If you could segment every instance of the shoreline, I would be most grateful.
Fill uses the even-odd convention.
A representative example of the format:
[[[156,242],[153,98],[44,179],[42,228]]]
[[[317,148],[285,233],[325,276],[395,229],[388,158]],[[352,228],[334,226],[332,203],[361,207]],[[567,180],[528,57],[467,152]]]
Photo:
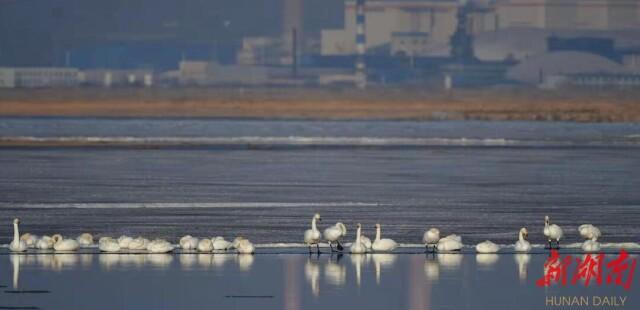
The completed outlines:
[[[640,91],[545,91],[529,89],[458,90],[448,93],[438,90],[393,87],[395,88],[378,88],[365,91],[334,89],[302,88],[280,89],[258,88],[193,88],[111,89],[93,88],[14,90],[0,90],[0,117],[78,117],[101,118],[169,118],[235,119],[355,120],[393,120],[426,121],[449,120],[530,121],[557,121],[602,123],[611,122],[640,122]]]

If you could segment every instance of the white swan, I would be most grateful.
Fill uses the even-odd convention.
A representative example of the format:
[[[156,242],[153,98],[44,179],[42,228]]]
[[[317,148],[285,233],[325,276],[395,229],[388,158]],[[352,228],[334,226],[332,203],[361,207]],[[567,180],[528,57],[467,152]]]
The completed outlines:
[[[377,252],[388,252],[392,251],[398,246],[396,242],[394,240],[386,238],[385,239],[381,239],[381,226],[378,222],[375,226],[376,230],[376,238],[372,244],[371,249]]]
[[[22,252],[26,251],[28,247],[26,242],[20,239],[19,230],[19,225],[20,221],[16,218],[13,222],[14,230],[14,237],[12,242],[10,243],[9,248],[11,252]]]
[[[191,236],[192,235],[187,235],[183,237],[182,237],[179,242],[180,246],[181,249],[186,250],[196,250],[199,242],[199,239]]]
[[[319,230],[317,229],[316,225],[316,221],[321,221],[321,219],[320,214],[317,213],[313,216],[311,224],[311,229],[306,230],[304,234],[304,240],[305,244],[307,244],[309,248],[309,252],[311,253],[311,247],[312,245],[316,245],[317,251],[317,253],[320,253],[319,244],[321,238],[321,234]]]
[[[174,246],[170,243],[164,240],[160,239],[155,239],[148,244],[147,249],[150,253],[166,253],[170,252],[174,250]]]
[[[125,235],[123,235],[119,237],[117,241],[121,249],[128,249],[130,244],[133,240],[133,238]]]
[[[424,233],[423,238],[423,244],[425,244],[426,250],[430,251],[432,248],[434,252],[437,248],[437,245],[440,239],[440,231],[436,228],[432,228],[430,229]]]
[[[462,249],[463,245],[460,236],[453,234],[452,234],[440,239],[437,246],[437,250],[440,251],[458,251]]]
[[[350,252],[353,254],[361,254],[366,253],[366,247],[362,244],[361,239],[361,225],[359,222],[357,225],[356,239],[352,244],[350,247]]]
[[[38,240],[36,244],[36,248],[40,250],[49,250],[53,248],[54,242],[52,238],[49,236],[45,235],[38,239]]]
[[[54,242],[54,246],[53,246],[55,251],[75,251],[79,248],[79,244],[76,240],[72,239],[65,239],[63,238],[59,235],[54,235],[54,237],[52,237]]]
[[[213,244],[211,240],[207,238],[204,238],[200,240],[198,244],[197,249],[200,252],[211,252],[213,249]]]
[[[360,237],[361,241],[360,241],[364,246],[367,250],[371,250],[372,246],[372,241],[367,237],[363,234],[361,234]]]
[[[109,237],[103,237],[105,238],[100,238],[99,245],[98,247],[100,251],[105,252],[116,252],[120,251],[121,248],[118,241],[113,239]]]
[[[584,239],[589,240],[595,238],[599,238],[601,235],[601,231],[595,226],[591,224],[582,224],[584,225],[580,225],[578,229],[580,234]]]
[[[76,238],[76,240],[82,248],[83,247],[88,247],[92,245],[93,245],[94,240],[92,235],[88,233],[83,233]]]
[[[531,244],[525,239],[528,235],[528,233],[527,229],[523,227],[523,228],[520,229],[519,234],[518,240],[515,244],[515,248],[514,248],[516,252],[523,253],[529,252],[531,249]]]
[[[563,236],[563,231],[558,225],[554,224],[550,224],[550,220],[549,216],[545,216],[545,226],[543,232],[545,236],[547,236],[548,240],[548,244],[549,248],[552,248],[552,242],[553,240],[556,244],[556,248],[558,248],[559,250],[560,244],[560,240]]]
[[[252,254],[255,252],[255,248],[253,244],[247,239],[243,239],[239,241],[237,246],[236,248],[238,253],[241,254]]]
[[[142,237],[138,237],[136,238],[131,240],[131,241],[128,245],[128,249],[131,250],[135,250],[137,251],[142,250],[146,250],[148,245],[151,242],[147,239]]]
[[[485,241],[477,244],[476,246],[476,250],[478,253],[485,254],[497,253],[499,250],[499,246],[492,242],[488,240]]]
[[[230,249],[233,245],[231,242],[225,240],[223,237],[218,236],[212,239],[213,250],[219,251],[223,250],[225,251]]]
[[[341,252],[343,248],[340,242],[341,239],[346,236],[347,232],[346,226],[343,223],[339,222],[332,226],[331,226],[324,230],[324,239],[328,241],[329,244],[332,251],[334,251],[333,246],[333,242],[337,243],[337,250]]]
[[[596,237],[593,237],[593,238],[584,242],[581,247],[584,252],[591,253],[600,251],[601,247],[600,248],[600,243],[598,242]]]
[[[24,241],[27,245],[28,248],[35,248],[38,238],[37,236],[29,233],[24,233],[20,238],[20,240]]]

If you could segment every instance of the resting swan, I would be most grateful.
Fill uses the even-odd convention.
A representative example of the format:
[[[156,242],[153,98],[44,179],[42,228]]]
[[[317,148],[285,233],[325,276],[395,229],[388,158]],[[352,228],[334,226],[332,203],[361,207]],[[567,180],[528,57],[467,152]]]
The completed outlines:
[[[76,240],[82,248],[83,247],[88,247],[92,245],[93,245],[94,240],[92,235],[88,233],[84,233],[82,234],[76,238]]]
[[[10,243],[9,248],[11,252],[22,252],[26,251],[28,247],[26,242],[20,239],[19,230],[19,225],[20,221],[16,218],[13,222],[14,230],[14,237],[12,242]]]
[[[595,238],[599,238],[601,235],[601,231],[595,226],[591,224],[582,224],[584,225],[580,225],[578,229],[580,234],[584,239],[589,240]]]
[[[218,251],[223,250],[225,251],[231,248],[232,248],[232,243],[228,241],[227,241],[222,237],[219,236],[212,239],[213,250],[217,250]]]
[[[103,252],[116,252],[120,251],[120,247],[119,242],[109,237],[104,237],[99,239],[99,250]]]
[[[54,237],[52,237],[54,242],[54,246],[53,246],[55,251],[75,251],[79,248],[79,244],[76,240],[72,239],[65,239],[63,238],[59,235],[54,235]]]
[[[121,249],[128,249],[130,244],[133,240],[133,238],[125,235],[123,235],[119,237],[117,241]]]
[[[479,253],[484,254],[488,254],[497,253],[499,250],[499,246],[492,242],[488,240],[485,241],[477,244],[476,247],[476,251]]]
[[[461,237],[457,235],[453,234],[452,234],[440,239],[437,246],[437,250],[440,251],[458,251],[462,249],[463,245],[461,241]]]
[[[591,253],[600,251],[601,248],[599,242],[598,242],[596,237],[593,237],[593,238],[584,242],[581,247],[584,252]]]
[[[170,243],[164,240],[160,239],[156,239],[154,240],[148,244],[147,249],[150,253],[166,253],[170,252],[174,250],[174,246]]]
[[[243,239],[239,241],[237,246],[236,248],[239,254],[252,254],[255,252],[255,248],[253,244],[247,239],[244,239],[243,237]]]
[[[527,235],[528,237],[528,232],[526,228],[525,229],[524,227],[520,229],[519,234],[519,238],[517,242],[515,244],[515,251],[521,253],[525,253],[530,251],[531,247],[530,243],[526,240]]]
[[[317,229],[316,225],[316,221],[321,221],[321,216],[317,213],[313,216],[311,224],[311,229],[306,230],[304,234],[304,240],[305,244],[307,244],[309,248],[309,253],[311,253],[311,247],[312,245],[316,245],[317,251],[317,253],[320,253],[319,244],[321,238],[321,234],[319,230]]]
[[[328,241],[329,245],[330,245],[331,251],[334,251],[333,246],[333,242],[337,243],[337,250],[342,252],[343,248],[340,241],[345,235],[346,237],[347,231],[346,227],[343,223],[339,222],[334,225],[324,230],[324,239]]]
[[[550,224],[550,220],[549,216],[545,216],[545,226],[543,232],[546,237],[547,235],[548,241],[548,245],[551,250],[552,246],[552,242],[553,240],[556,244],[556,248],[560,248],[559,243],[560,245],[560,240],[563,236],[563,231],[558,225],[554,224]]]
[[[28,248],[34,248],[36,245],[38,238],[37,236],[29,233],[24,233],[20,238],[20,240],[24,241],[27,245]]]
[[[366,252],[366,248],[363,243],[362,245],[361,238],[361,225],[359,222],[357,225],[356,239],[352,244],[350,248],[350,252],[353,254],[363,254]]]
[[[380,252],[388,252],[392,251],[397,247],[397,243],[394,240],[386,238],[385,239],[381,239],[381,226],[378,222],[375,226],[376,230],[376,237],[371,247],[373,251]]]
[[[437,245],[440,239],[440,233],[438,229],[436,228],[432,228],[430,229],[424,233],[423,238],[423,242],[425,245],[427,251],[433,250],[434,252],[437,248]]]
[[[181,249],[186,250],[196,250],[199,242],[199,239],[191,236],[192,235],[187,235],[183,237],[182,237],[179,242],[180,246]]]
[[[207,238],[203,238],[205,239],[201,239],[198,243],[197,250],[200,252],[211,252],[213,249],[213,244],[211,240]]]
[[[135,250],[137,251],[146,249],[150,241],[147,239],[142,237],[138,237],[136,238],[131,240],[129,244],[128,245],[128,249],[131,250]]]
[[[48,236],[44,235],[39,239],[38,240],[36,244],[36,248],[40,250],[49,250],[53,248],[54,242],[52,238]]]

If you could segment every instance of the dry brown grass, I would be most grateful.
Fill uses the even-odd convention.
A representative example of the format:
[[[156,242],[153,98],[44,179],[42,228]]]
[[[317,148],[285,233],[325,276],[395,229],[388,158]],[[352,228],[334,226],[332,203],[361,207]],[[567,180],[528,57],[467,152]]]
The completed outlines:
[[[576,91],[548,92],[531,89],[458,90],[448,95],[443,91],[414,88],[378,88],[361,91],[346,89],[291,88],[287,89],[252,88],[122,89],[107,90],[103,89],[31,90],[0,90],[0,116],[78,116],[107,117],[214,117],[269,118],[350,119],[461,119],[504,120],[556,120],[586,122],[640,122],[640,91]]]

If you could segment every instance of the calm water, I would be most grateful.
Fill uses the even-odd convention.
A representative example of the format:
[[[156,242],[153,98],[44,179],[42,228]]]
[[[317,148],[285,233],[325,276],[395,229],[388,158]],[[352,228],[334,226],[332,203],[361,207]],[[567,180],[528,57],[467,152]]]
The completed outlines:
[[[594,124],[507,122],[311,121],[142,119],[0,118],[0,138],[24,140],[44,139],[54,144],[61,141],[103,141],[99,147],[0,147],[0,223],[0,243],[7,243],[11,234],[11,218],[21,217],[23,231],[42,235],[57,232],[70,236],[89,230],[98,236],[127,234],[174,239],[187,233],[199,236],[223,235],[227,237],[243,234],[258,243],[300,242],[313,212],[320,212],[324,220],[320,228],[341,220],[350,228],[348,239],[352,240],[355,223],[361,222],[371,237],[375,222],[383,223],[383,234],[403,243],[418,243],[425,229],[435,225],[445,233],[458,233],[470,244],[487,239],[506,244],[515,242],[520,227],[528,226],[534,243],[544,242],[541,232],[544,214],[549,214],[554,222],[565,228],[566,242],[577,242],[576,227],[585,222],[596,224],[603,230],[602,242],[638,242],[640,227],[640,124]]]
[[[543,274],[544,254],[510,255],[440,254],[436,255],[404,254],[379,254],[332,256],[324,255],[318,257],[299,254],[282,253],[254,255],[209,254],[153,254],[86,254],[0,255],[0,286],[0,309],[238,309],[444,309],[545,309],[545,298],[553,296],[626,296],[625,309],[637,309],[640,304],[636,281],[629,292],[615,285],[586,286],[581,281],[575,285],[540,288],[534,284]],[[614,308],[588,306],[579,309]]]

